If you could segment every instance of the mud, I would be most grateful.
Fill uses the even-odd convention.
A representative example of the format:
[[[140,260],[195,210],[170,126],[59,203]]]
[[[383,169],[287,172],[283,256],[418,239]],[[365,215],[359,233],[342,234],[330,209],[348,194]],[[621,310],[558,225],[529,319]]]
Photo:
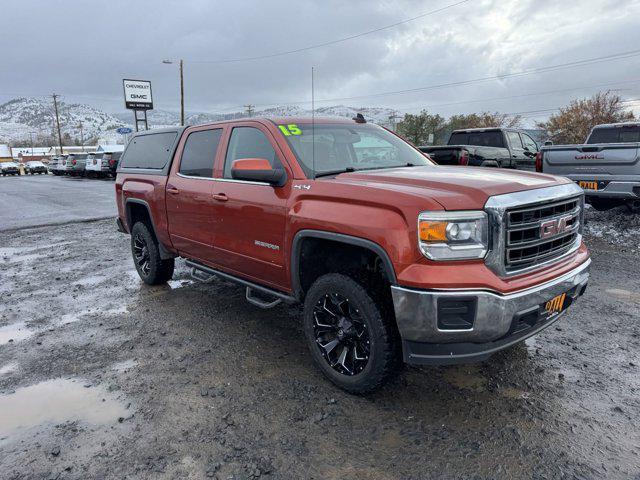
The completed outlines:
[[[366,398],[348,395],[326,382],[312,364],[300,326],[299,307],[280,307],[266,312],[244,302],[244,290],[227,282],[193,283],[181,261],[170,285],[150,288],[140,282],[131,263],[127,237],[116,232],[112,220],[0,233],[0,477],[10,479],[158,478],[163,479],[235,478],[313,479],[546,478],[640,478],[640,301],[640,276],[637,269],[637,244],[608,237],[606,232],[587,238],[593,254],[592,280],[585,296],[555,325],[530,340],[477,365],[422,368],[406,367],[386,388]]]

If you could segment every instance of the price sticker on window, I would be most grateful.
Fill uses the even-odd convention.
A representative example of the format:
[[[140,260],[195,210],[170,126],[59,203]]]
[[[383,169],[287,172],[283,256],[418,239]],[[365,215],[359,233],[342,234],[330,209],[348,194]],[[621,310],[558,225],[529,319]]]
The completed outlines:
[[[302,130],[295,124],[288,124],[286,125],[279,125],[279,128],[281,131],[285,136],[298,135],[302,135]]]

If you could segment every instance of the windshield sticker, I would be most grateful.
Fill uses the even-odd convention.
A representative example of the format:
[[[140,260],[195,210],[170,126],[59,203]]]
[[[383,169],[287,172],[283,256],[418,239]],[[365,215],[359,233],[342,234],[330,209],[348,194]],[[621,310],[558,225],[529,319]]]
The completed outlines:
[[[285,136],[296,135],[302,135],[302,132],[299,127],[295,124],[290,124],[286,125],[279,125],[279,128],[281,131]]]

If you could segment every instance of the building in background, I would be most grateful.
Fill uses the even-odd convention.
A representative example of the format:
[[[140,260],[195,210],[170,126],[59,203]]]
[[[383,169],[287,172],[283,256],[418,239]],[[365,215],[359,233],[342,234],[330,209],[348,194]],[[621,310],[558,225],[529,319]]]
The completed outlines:
[[[101,153],[105,152],[112,153],[123,152],[125,147],[124,145],[114,144],[99,144],[96,149],[96,153]]]
[[[64,154],[79,153],[91,153],[96,151],[97,146],[88,146],[62,146]],[[52,146],[54,147],[50,147],[48,154],[49,156],[53,156],[60,155],[60,147],[56,146]]]
[[[9,146],[5,144],[0,144],[0,162],[4,162],[13,161],[13,158]]]
[[[50,153],[50,147],[12,147],[11,150],[12,156],[14,160],[19,162],[24,163],[28,161],[40,161],[48,163],[51,157]]]

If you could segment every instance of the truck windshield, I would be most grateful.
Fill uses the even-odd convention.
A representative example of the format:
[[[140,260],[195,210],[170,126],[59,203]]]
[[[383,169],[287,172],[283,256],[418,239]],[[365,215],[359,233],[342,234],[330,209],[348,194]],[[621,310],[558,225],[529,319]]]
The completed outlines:
[[[404,141],[379,126],[368,124],[338,124],[316,123],[314,127],[310,124],[295,124],[279,124],[278,127],[294,152],[300,164],[308,178],[332,172],[400,167],[409,165],[414,166],[433,165],[423,154]]]
[[[451,145],[469,145],[476,146],[499,147],[504,147],[504,143],[502,133],[499,131],[485,131],[479,132],[453,132],[450,137],[448,144]]]
[[[640,142],[640,124],[636,125],[615,126],[595,128],[592,132],[587,141],[587,144],[606,143],[631,143]]]

